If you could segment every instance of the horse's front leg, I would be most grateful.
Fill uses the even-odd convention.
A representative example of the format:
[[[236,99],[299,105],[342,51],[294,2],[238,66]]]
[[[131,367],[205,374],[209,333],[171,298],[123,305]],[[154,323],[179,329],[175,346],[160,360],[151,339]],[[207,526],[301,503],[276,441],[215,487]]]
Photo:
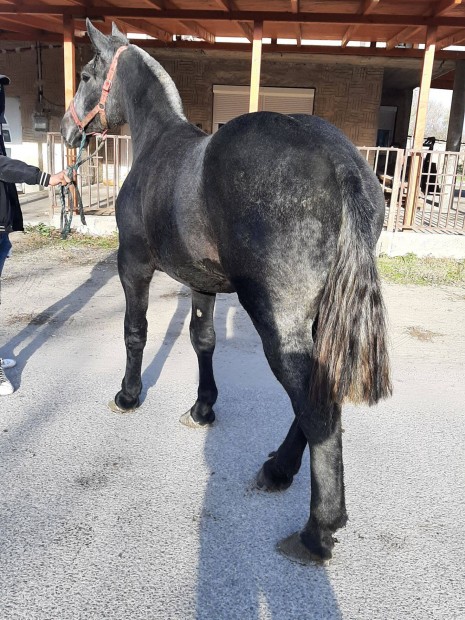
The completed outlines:
[[[147,323],[146,314],[148,305],[150,284],[154,271],[154,266],[152,258],[148,252],[144,253],[140,246],[137,252],[127,253],[121,244],[118,254],[118,269],[126,300],[126,308],[124,324],[124,333],[127,357],[125,374],[122,383],[121,389],[116,395],[114,401],[109,404],[111,409],[122,412],[134,410],[140,403],[139,398],[142,388],[141,371],[143,352],[147,337]]]
[[[211,424],[215,419],[213,407],[217,399],[218,393],[214,377],[212,362],[216,339],[213,322],[214,307],[216,298],[215,294],[205,294],[192,290],[192,312],[190,326],[190,336],[193,347],[197,355],[199,368],[199,383],[197,400],[191,409],[179,419],[184,425],[195,428]]]

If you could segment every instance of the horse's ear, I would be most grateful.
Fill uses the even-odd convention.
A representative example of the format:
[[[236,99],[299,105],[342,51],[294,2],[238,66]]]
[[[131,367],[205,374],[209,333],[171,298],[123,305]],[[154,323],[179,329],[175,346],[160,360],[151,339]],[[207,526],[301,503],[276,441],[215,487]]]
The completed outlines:
[[[126,44],[130,43],[125,35],[125,34],[120,31],[116,23],[112,21],[112,36],[115,37],[119,39]]]
[[[87,17],[86,24],[87,30],[91,43],[95,50],[102,53],[108,50],[109,48],[107,37],[96,28],[93,25]]]

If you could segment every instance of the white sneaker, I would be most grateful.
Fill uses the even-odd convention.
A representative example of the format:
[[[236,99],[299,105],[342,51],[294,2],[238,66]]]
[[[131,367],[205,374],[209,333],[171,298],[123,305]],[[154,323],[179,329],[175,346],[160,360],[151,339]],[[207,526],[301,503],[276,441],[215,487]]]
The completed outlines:
[[[4,369],[8,369],[13,367],[16,366],[16,361],[13,359],[4,358],[0,358],[0,367]]]
[[[14,388],[10,381],[9,381],[4,372],[3,367],[0,366],[0,396],[9,395],[13,393],[14,392]]]

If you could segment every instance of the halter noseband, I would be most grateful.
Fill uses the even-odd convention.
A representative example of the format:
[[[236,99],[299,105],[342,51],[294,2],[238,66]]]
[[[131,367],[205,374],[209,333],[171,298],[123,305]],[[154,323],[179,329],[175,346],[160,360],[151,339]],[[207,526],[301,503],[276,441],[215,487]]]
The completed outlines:
[[[78,116],[74,104],[74,98],[70,101],[69,110],[71,115],[79,130],[83,133],[86,126],[99,114],[102,127],[104,130],[108,129],[107,119],[106,118],[105,107],[108,96],[112,86],[112,81],[116,70],[119,57],[122,52],[129,48],[125,45],[118,48],[113,58],[105,80],[103,86],[99,102],[81,121]]]

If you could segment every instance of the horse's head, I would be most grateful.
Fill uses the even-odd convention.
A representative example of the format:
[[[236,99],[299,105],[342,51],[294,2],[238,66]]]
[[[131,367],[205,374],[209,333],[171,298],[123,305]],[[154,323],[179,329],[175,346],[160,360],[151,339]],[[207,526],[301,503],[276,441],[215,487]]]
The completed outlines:
[[[119,55],[129,43],[126,37],[118,30],[117,26],[113,24],[111,36],[105,36],[87,20],[87,29],[95,54],[91,61],[82,68],[80,84],[74,98],[64,116],[61,123],[61,133],[69,147],[75,147],[80,144],[83,132],[88,133],[98,133],[119,126],[125,122],[123,111],[119,102],[118,92],[120,88],[116,67]]]

